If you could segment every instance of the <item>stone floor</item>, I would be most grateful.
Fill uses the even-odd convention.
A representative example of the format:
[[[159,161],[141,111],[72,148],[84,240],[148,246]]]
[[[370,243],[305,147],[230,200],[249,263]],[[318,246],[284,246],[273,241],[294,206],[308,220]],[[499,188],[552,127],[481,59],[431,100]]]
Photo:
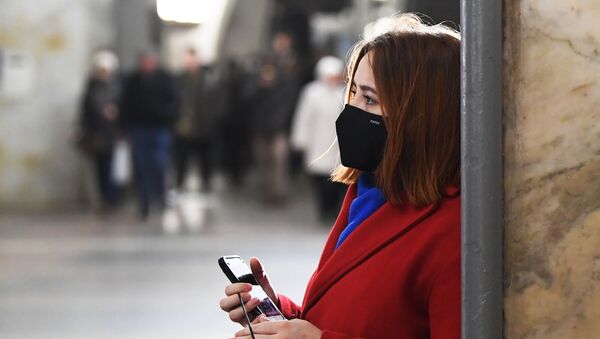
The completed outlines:
[[[180,196],[166,215],[153,215],[146,223],[136,220],[133,207],[126,207],[111,217],[102,217],[86,212],[68,212],[39,215],[0,215],[0,339],[96,338],[228,338],[238,329],[217,306],[228,281],[217,266],[217,258],[227,254],[238,254],[246,258],[257,256],[261,258],[278,290],[301,302],[307,280],[315,266],[329,227],[317,224],[310,194],[303,180],[294,185],[295,196],[284,206],[268,209],[260,203],[251,189],[221,189],[210,198],[194,193]]]

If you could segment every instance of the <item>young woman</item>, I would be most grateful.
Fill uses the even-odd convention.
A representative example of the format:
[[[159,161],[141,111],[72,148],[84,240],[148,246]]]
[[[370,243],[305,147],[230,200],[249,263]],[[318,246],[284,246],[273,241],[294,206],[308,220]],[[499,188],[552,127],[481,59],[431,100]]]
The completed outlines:
[[[353,50],[349,65],[347,103],[336,123],[342,166],[333,175],[333,179],[350,185],[339,216],[330,234],[315,272],[310,280],[301,307],[274,291],[256,257],[249,261],[254,275],[269,295],[279,306],[288,321],[268,321],[261,317],[253,321],[252,329],[256,338],[445,338],[460,338],[461,290],[460,265],[460,78],[460,35],[447,27],[423,25],[414,15],[402,15],[392,19],[394,28],[375,37],[359,42]],[[251,284],[234,284],[228,286],[219,306],[229,314],[231,319],[245,325],[244,316],[238,297],[239,292],[248,311],[254,309],[260,300],[251,297]],[[236,337],[251,338],[249,328],[236,332]]]

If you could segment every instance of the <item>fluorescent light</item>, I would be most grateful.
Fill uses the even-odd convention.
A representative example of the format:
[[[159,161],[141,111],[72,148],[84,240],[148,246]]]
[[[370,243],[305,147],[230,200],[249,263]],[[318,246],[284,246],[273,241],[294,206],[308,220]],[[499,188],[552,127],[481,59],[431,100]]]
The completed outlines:
[[[157,0],[157,12],[160,18],[165,21],[169,21],[181,23],[199,24],[207,21],[211,13],[213,13],[215,8],[214,9],[215,0]]]

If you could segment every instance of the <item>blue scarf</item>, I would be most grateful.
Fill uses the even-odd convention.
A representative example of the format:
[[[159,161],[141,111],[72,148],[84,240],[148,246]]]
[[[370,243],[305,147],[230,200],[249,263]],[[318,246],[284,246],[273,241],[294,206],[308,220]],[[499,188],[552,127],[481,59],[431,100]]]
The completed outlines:
[[[386,201],[382,191],[377,188],[374,183],[374,177],[372,173],[362,173],[358,180],[357,194],[351,203],[348,220],[348,224],[339,237],[336,246],[336,250],[348,236],[367,218],[383,205]]]

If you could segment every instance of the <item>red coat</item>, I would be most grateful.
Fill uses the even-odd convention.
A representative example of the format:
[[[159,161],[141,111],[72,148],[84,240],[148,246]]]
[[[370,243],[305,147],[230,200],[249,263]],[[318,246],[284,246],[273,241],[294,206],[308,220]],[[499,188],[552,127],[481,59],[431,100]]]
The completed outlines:
[[[350,204],[357,192],[354,184],[349,189],[338,218],[329,236],[317,268],[309,282],[302,307],[296,305],[284,296],[280,296],[282,312],[289,318],[297,317],[305,319],[324,331],[322,339],[345,338],[383,339],[387,338],[402,339],[430,338],[461,339],[461,286],[460,197],[457,189],[449,188],[440,203],[418,209],[408,204],[398,208],[387,203],[366,219],[344,242],[338,249],[334,250],[338,237],[347,224]]]

